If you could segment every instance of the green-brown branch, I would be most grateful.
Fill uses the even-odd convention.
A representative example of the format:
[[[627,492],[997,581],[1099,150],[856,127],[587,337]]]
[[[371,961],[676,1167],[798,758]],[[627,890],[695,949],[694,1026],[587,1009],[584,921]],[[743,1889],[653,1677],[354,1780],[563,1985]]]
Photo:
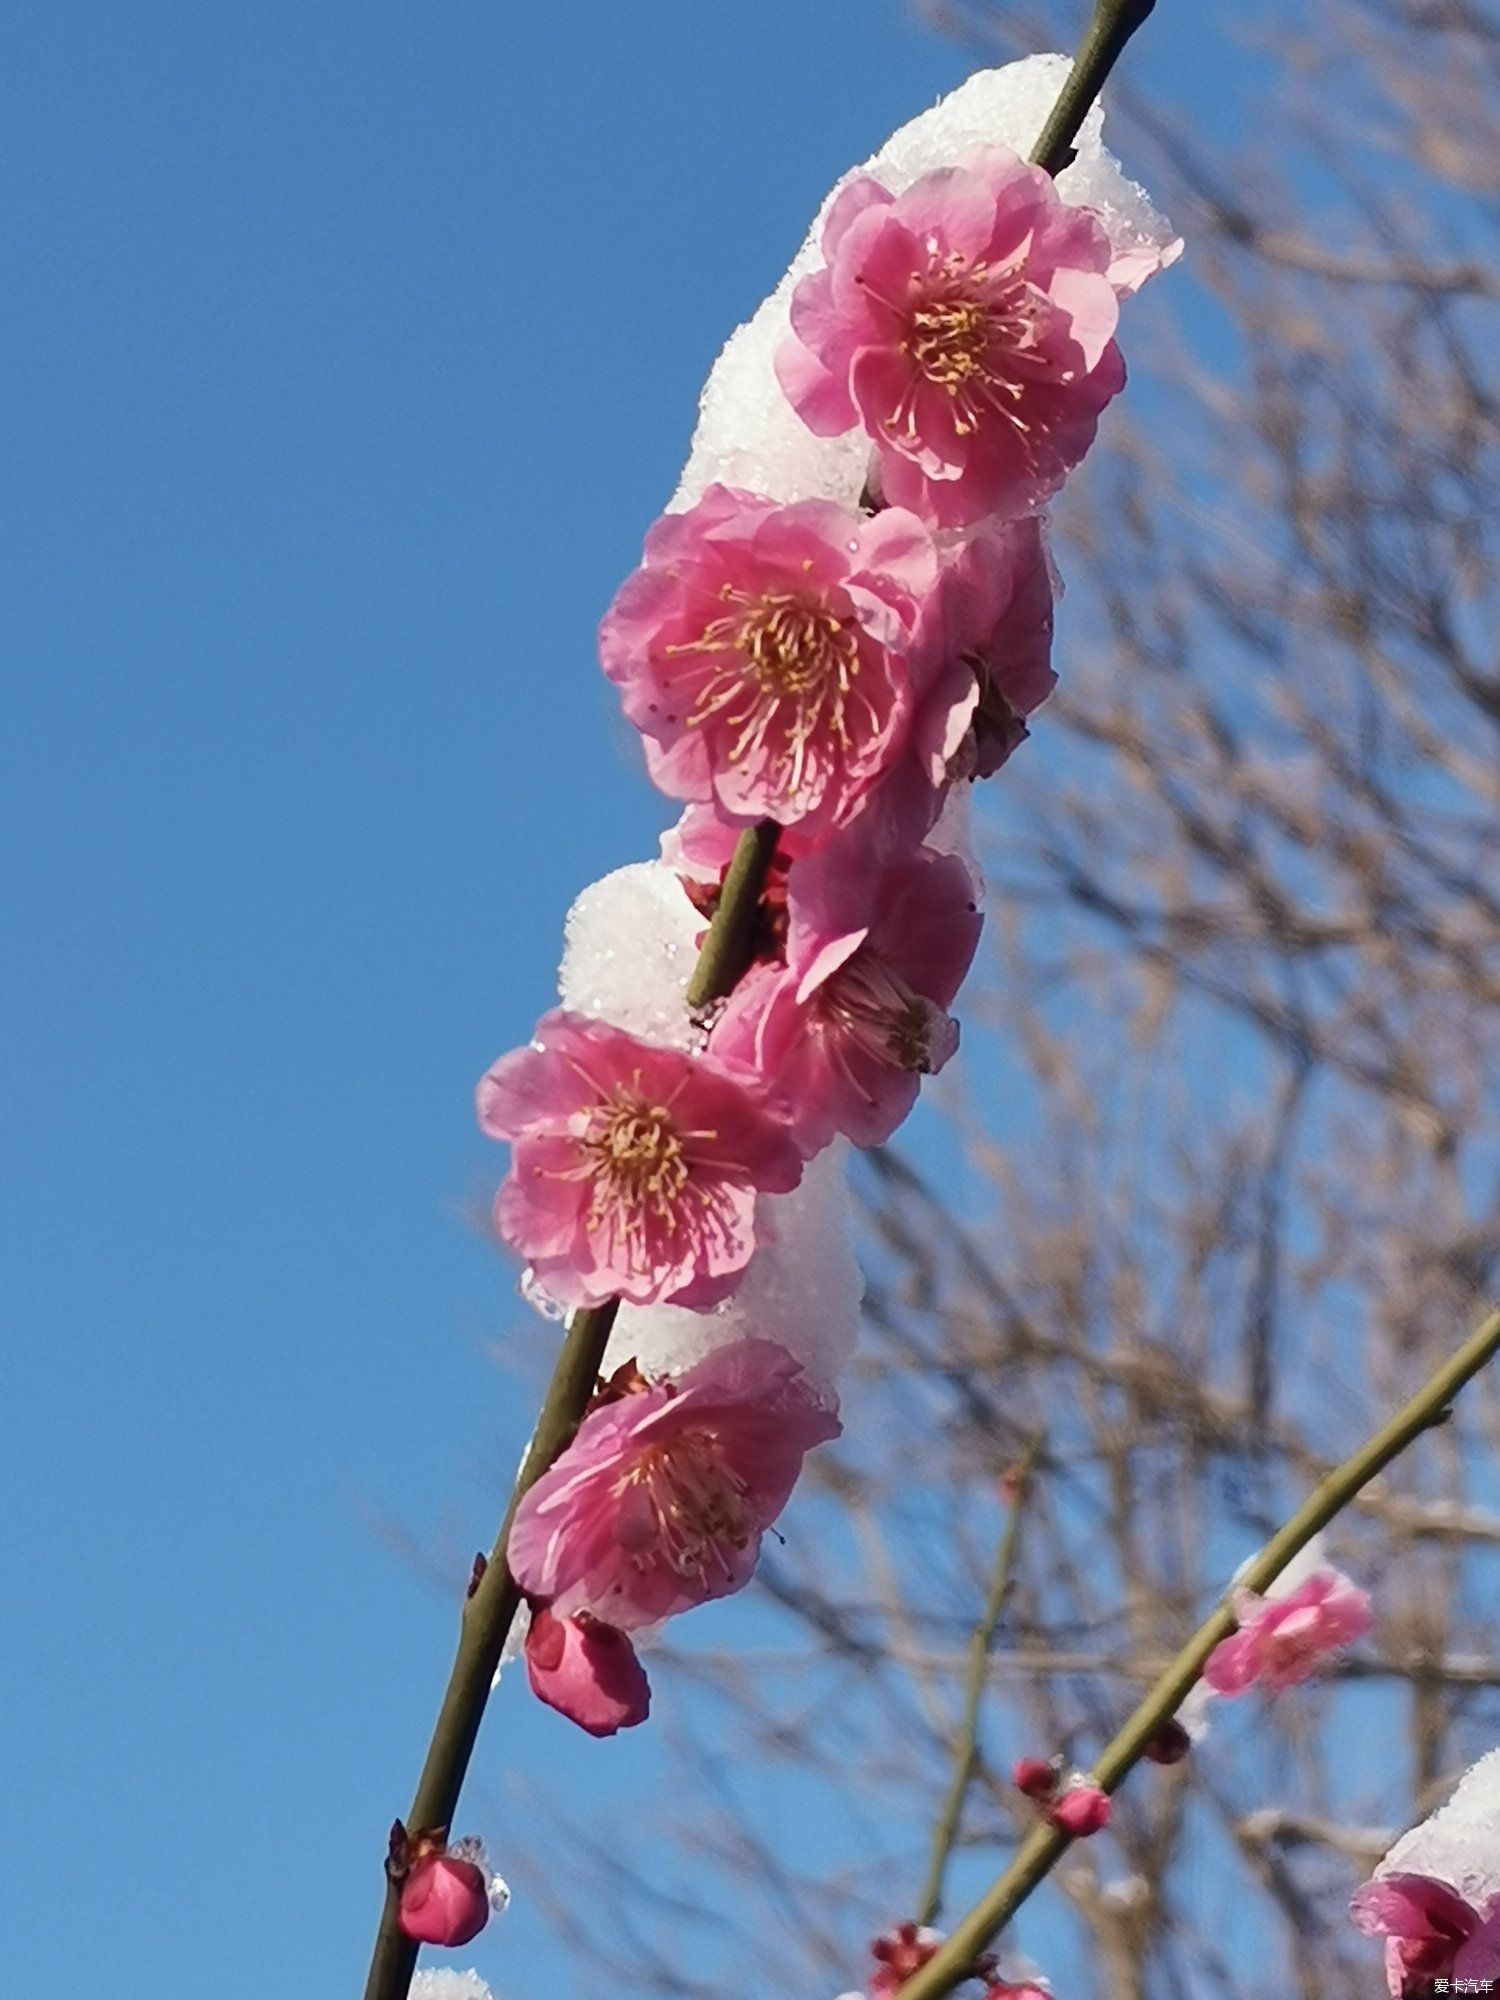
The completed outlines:
[[[1155,0],[1099,0],[1074,59],[1072,69],[1031,156],[1033,162],[1054,176],[1070,164],[1074,156],[1074,141],[1087,113],[1128,42],[1153,11]]]
[[[753,956],[760,901],[775,853],[781,828],[774,821],[763,821],[741,834],[724,878],[720,896],[685,995],[689,1008],[696,1012],[729,993],[746,971]]]
[[[1010,1588],[1018,1553],[1021,1516],[1041,1441],[1038,1437],[1029,1443],[1015,1471],[1016,1488],[1000,1543],[983,1612],[970,1640],[961,1725],[950,1786],[935,1827],[927,1875],[915,1919],[923,1926],[932,1925],[941,1909],[943,1884],[948,1861],[959,1831],[964,1805],[979,1762],[979,1720],[993,1640]]]
[[[572,1314],[531,1444],[516,1482],[490,1558],[465,1604],[456,1656],[406,1827],[410,1832],[451,1826],[497,1667],[522,1599],[505,1557],[510,1530],[523,1496],[573,1438],[595,1386],[618,1305],[614,1303]],[[728,994],[748,964],[760,900],[774,855],[779,828],[765,822],[741,836],[688,991],[690,1005],[700,1008]],[[399,1928],[399,1884],[389,1878],[364,2000],[406,2000],[419,1949]]]
[[[1236,1582],[1236,1587],[1262,1593],[1315,1535],[1420,1434],[1446,1418],[1453,1398],[1500,1350],[1500,1312],[1493,1311],[1462,1347],[1386,1425],[1316,1488],[1302,1508],[1269,1542]],[[1066,1832],[1043,1821],[1022,1842],[1008,1868],[932,1959],[901,1988],[900,2000],[942,2000],[967,1978],[976,1958],[987,1949],[1072,1842]],[[1093,1778],[1105,1792],[1114,1792],[1197,1682],[1211,1651],[1237,1628],[1227,1595],[1170,1664],[1093,1766]]]

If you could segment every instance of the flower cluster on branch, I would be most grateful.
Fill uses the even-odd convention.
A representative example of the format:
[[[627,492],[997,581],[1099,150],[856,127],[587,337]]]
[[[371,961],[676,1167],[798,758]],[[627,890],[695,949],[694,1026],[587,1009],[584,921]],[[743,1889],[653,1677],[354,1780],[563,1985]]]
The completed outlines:
[[[1050,57],[974,78],[837,187],[781,289],[731,342],[710,380],[686,480],[602,620],[599,652],[659,790],[685,808],[658,862],[595,886],[570,919],[562,1005],[480,1083],[480,1125],[513,1150],[494,1208],[497,1233],[527,1261],[526,1291],[545,1310],[619,1309],[605,1378],[574,1439],[520,1503],[509,1544],[510,1568],[531,1606],[528,1677],[538,1696],[598,1736],[643,1720],[650,1699],[632,1642],[669,1616],[741,1588],[812,1447],[838,1434],[836,1374],[851,1338],[857,1288],[815,1333],[816,1297],[795,1297],[810,1258],[840,1260],[842,1148],[886,1141],[959,1045],[953,1006],[980,939],[977,877],[965,853],[964,813],[971,784],[1002,767],[1052,687],[1053,576],[1040,510],[1090,445],[1101,411],[1125,381],[1116,335],[1122,302],[1181,245],[1102,151],[1093,114],[1075,167],[1056,181],[1023,158],[1066,70]],[[685,975],[743,837],[754,828],[763,854],[743,974],[707,1007],[688,1007]],[[837,1229],[798,1227],[821,1204]]]

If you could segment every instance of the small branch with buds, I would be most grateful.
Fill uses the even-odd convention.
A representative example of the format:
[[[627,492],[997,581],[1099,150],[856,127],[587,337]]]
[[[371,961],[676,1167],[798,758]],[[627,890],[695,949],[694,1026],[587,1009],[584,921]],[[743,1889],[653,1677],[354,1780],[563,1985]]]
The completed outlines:
[[[493,1680],[522,1599],[504,1553],[516,1512],[524,1495],[572,1439],[597,1381],[617,1307],[616,1303],[572,1314],[540,1417],[488,1561],[477,1558],[463,1609],[458,1649],[412,1807],[401,1833],[404,1850],[406,1828],[447,1828],[452,1821]],[[386,1896],[365,1993],[366,2000],[406,2000],[416,1962],[418,1943],[404,1932],[400,1922],[401,1872],[388,1864]]]
[[[1270,1541],[1237,1581],[1236,1588],[1262,1594],[1289,1562],[1419,1435],[1447,1419],[1454,1396],[1500,1351],[1500,1312],[1492,1312],[1462,1347],[1380,1431],[1316,1488],[1302,1508]],[[1071,1844],[1067,1828],[1051,1819],[1038,1825],[1020,1845],[1009,1868],[930,1960],[900,1989],[900,2000],[941,2000],[969,1977],[975,1960],[994,1940]],[[1237,1628],[1227,1595],[1174,1659],[1093,1766],[1092,1783],[1105,1796],[1112,1794],[1165,1730],[1198,1680],[1213,1649]]]
[[[935,1828],[928,1870],[918,1909],[917,1921],[920,1926],[932,1925],[941,1908],[943,1883],[949,1858],[959,1833],[964,1806],[979,1763],[978,1727],[992,1644],[1010,1589],[1018,1553],[1021,1517],[1042,1440],[1039,1436],[1030,1442],[1017,1464],[1005,1477],[1010,1490],[1010,1510],[1000,1542],[983,1613],[970,1639],[963,1712],[951,1783]]]
[[[523,1497],[571,1441],[595,1391],[619,1302],[614,1302],[572,1314],[536,1428],[489,1559],[477,1557],[465,1600],[458,1650],[406,1826],[446,1827],[452,1822],[494,1678],[522,1599],[505,1557],[510,1531]],[[688,1003],[697,1010],[725,996],[743,974],[751,954],[757,914],[775,852],[780,828],[768,821],[746,831],[736,848],[688,990]],[[400,1878],[387,1869],[387,1890],[364,2000],[406,2000],[419,1946],[400,1925]]]

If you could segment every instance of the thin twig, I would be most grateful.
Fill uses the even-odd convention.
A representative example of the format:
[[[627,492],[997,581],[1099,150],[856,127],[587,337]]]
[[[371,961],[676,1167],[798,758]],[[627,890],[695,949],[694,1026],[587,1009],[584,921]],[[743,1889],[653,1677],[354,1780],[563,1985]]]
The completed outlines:
[[[505,1557],[508,1539],[521,1499],[573,1437],[597,1378],[618,1305],[613,1301],[601,1307],[576,1312],[571,1316],[541,1415],[514,1487],[490,1557],[464,1604],[458,1649],[406,1827],[411,1832],[450,1828],[493,1680],[522,1597]],[[402,2000],[409,1990],[419,1947],[399,1929],[399,1884],[390,1875],[366,1990],[366,2000]]]
[[[1039,1436],[1029,1442],[1014,1472],[1016,1488],[999,1546],[983,1613],[970,1639],[963,1714],[952,1779],[935,1827],[928,1869],[916,1918],[923,1927],[933,1923],[941,1908],[943,1884],[948,1861],[959,1832],[964,1805],[979,1762],[978,1727],[981,1704],[988,1676],[990,1648],[1009,1592],[1017,1557],[1022,1512],[1042,1440]]]
[[[1262,1593],[1292,1560],[1363,1488],[1424,1431],[1445,1420],[1455,1394],[1500,1351],[1500,1310],[1496,1310],[1388,1423],[1321,1484],[1236,1581],[1236,1587]],[[1071,1843],[1067,1832],[1043,1821],[1022,1842],[1008,1868],[928,1963],[901,1988],[900,2000],[941,2000],[969,1976],[976,1958],[990,1945]],[[1227,1595],[1174,1659],[1093,1766],[1093,1780],[1107,1793],[1114,1792],[1197,1682],[1211,1651],[1237,1628]]]
[[[1076,54],[1069,77],[1047,121],[1031,160],[1053,176],[1066,168],[1075,156],[1073,143],[1085,117],[1130,38],[1141,27],[1152,12],[1156,0],[1097,0],[1094,13]]]
[[[509,1501],[489,1562],[464,1606],[458,1649],[406,1827],[411,1832],[450,1827],[498,1665],[522,1598],[504,1557],[511,1527],[523,1496],[572,1439],[593,1392],[619,1303],[572,1314],[533,1438]],[[690,1006],[706,1006],[730,991],[748,963],[759,907],[780,829],[767,821],[747,831],[739,842],[687,993]],[[364,2000],[406,2000],[419,1949],[399,1928],[399,1884],[389,1876]]]

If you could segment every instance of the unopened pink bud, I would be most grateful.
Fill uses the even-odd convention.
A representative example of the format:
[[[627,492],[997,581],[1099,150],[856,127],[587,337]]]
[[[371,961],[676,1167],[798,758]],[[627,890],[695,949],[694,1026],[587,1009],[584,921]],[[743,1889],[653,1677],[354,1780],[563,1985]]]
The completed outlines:
[[[1058,1772],[1053,1762],[1032,1756],[1019,1758],[1013,1767],[1012,1780],[1017,1789],[1030,1798],[1041,1801],[1050,1798],[1057,1788]]]
[[[461,1946],[472,1940],[484,1928],[490,1913],[490,1885],[478,1864],[441,1851],[423,1855],[413,1863],[402,1884],[398,1920],[405,1935],[419,1942],[443,1946]]]
[[[650,1710],[650,1691],[647,1677],[626,1634],[585,1613],[562,1620],[543,1606],[534,1611],[525,1649],[529,1681],[537,1696],[595,1737],[606,1737],[644,1721]]]
[[[1081,1783],[1067,1788],[1051,1807],[1048,1816],[1052,1822],[1075,1837],[1086,1837],[1100,1830],[1108,1824],[1111,1813],[1111,1803],[1107,1795],[1096,1785]]]

